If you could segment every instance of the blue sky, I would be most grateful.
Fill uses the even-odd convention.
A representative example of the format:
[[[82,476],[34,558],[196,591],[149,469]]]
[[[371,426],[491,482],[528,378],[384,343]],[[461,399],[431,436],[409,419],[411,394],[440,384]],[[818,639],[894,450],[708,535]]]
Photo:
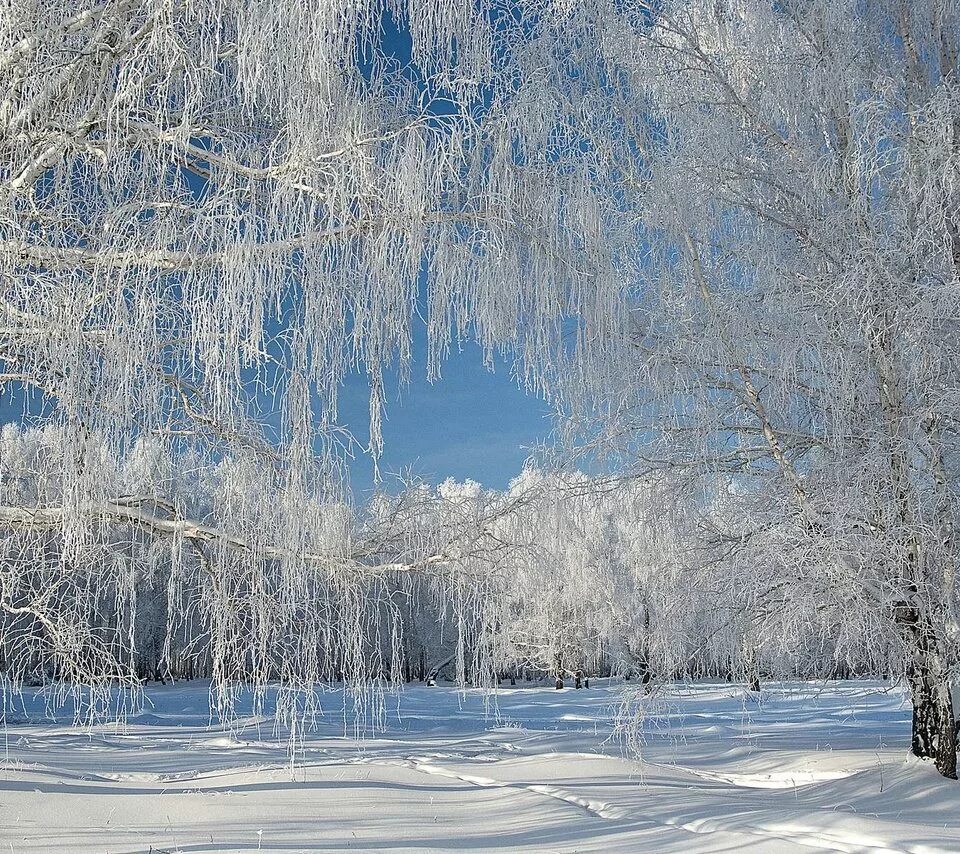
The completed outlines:
[[[489,487],[502,488],[520,471],[531,447],[547,437],[552,427],[547,404],[524,392],[510,376],[509,365],[499,360],[493,373],[484,366],[481,348],[475,344],[464,344],[459,352],[453,352],[442,368],[443,378],[432,384],[426,381],[425,343],[422,334],[416,338],[410,385],[401,388],[395,374],[386,375],[387,405],[383,427],[384,452],[380,467],[385,487],[391,487],[391,473],[406,471],[435,483],[449,476],[459,480],[474,479]],[[339,419],[364,445],[368,440],[368,392],[365,374],[350,374],[341,393]],[[359,453],[350,463],[351,486],[355,496],[362,499],[373,487],[373,463],[370,457]],[[24,402],[23,393],[8,392],[0,396],[0,422],[21,420]]]
[[[422,335],[416,338],[410,385],[400,388],[395,375],[386,376],[387,406],[383,427],[384,452],[380,467],[385,486],[390,487],[390,473],[411,469],[413,474],[435,483],[449,476],[459,480],[471,478],[489,487],[502,488],[520,471],[531,447],[550,433],[549,406],[523,391],[511,377],[509,365],[499,360],[493,373],[484,366],[482,351],[476,344],[464,344],[459,352],[453,352],[442,368],[442,378],[431,385],[426,379],[425,346]],[[351,374],[341,394],[339,420],[364,444],[368,438],[368,394],[365,376]],[[373,487],[373,462],[368,456],[357,456],[350,464],[353,493],[360,498]]]

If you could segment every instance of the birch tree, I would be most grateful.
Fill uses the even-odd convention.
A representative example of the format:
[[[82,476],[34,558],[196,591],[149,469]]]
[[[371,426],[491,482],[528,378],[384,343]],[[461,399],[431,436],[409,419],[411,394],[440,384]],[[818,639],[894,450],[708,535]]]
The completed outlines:
[[[337,423],[337,390],[348,369],[366,371],[370,387],[370,454],[379,455],[384,367],[408,368],[414,307],[427,300],[431,374],[457,335],[476,334],[489,349],[515,339],[526,317],[538,318],[522,334],[545,343],[572,307],[570,269],[615,286],[606,244],[581,245],[571,254],[566,236],[595,219],[598,202],[576,156],[530,172],[517,169],[515,141],[536,145],[553,131],[550,121],[480,125],[491,103],[516,96],[516,75],[507,47],[530,40],[529,18],[517,19],[510,4],[332,2],[327,0],[42,2],[16,0],[0,12],[0,392],[33,396],[32,420],[58,427],[58,484],[32,504],[3,483],[4,584],[0,599],[6,626],[27,624],[68,660],[90,657],[83,593],[126,596],[97,557],[118,535],[166,538],[173,551],[174,575],[187,573],[213,625],[213,671],[225,702],[238,678],[309,688],[323,672],[364,679],[363,627],[369,605],[392,595],[386,576],[423,566],[374,567],[343,521],[342,445],[352,442]],[[128,494],[104,473],[104,460],[123,461],[139,437],[152,436],[177,460],[194,453],[200,465],[221,467],[211,507],[198,507],[182,495]],[[110,647],[75,675],[77,683],[131,678]],[[190,625],[196,600],[170,600]],[[50,621],[53,600],[69,605]]]
[[[914,707],[912,749],[948,776],[956,775],[956,739],[948,676],[955,666],[958,332],[960,113],[957,48],[960,43],[960,9],[953,3],[880,0],[866,3],[675,2],[631,14],[602,13],[601,41],[631,146],[622,149],[620,192],[630,196],[644,239],[636,264],[635,301],[622,343],[594,347],[580,374],[609,416],[605,429],[597,428],[595,409],[570,407],[575,431],[635,469],[684,471],[695,495],[727,482],[742,512],[713,535],[735,547],[751,541],[761,550],[745,552],[774,569],[756,593],[787,606],[797,596],[868,616],[880,648],[891,631],[898,641]]]

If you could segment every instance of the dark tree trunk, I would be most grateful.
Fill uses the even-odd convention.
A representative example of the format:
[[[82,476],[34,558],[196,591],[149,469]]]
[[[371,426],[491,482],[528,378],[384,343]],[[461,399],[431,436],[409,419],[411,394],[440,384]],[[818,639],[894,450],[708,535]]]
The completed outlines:
[[[750,647],[747,657],[746,665],[748,689],[750,692],[759,694],[761,689],[760,676],[760,671],[757,659],[756,648]]]
[[[957,779],[957,732],[945,655],[942,646],[929,622],[917,608],[901,604],[897,609],[897,617],[913,652],[913,657],[907,668],[912,707],[911,753],[920,758],[933,760],[939,773],[948,779]]]
[[[649,608],[645,603],[643,621],[643,635],[640,650],[637,656],[637,675],[645,691],[650,691],[652,687],[651,684],[653,676],[650,660],[649,640],[650,628],[650,613]]]
[[[933,759],[938,771],[945,777],[957,780],[957,735],[948,686],[938,685],[919,673],[911,677],[911,697],[913,706],[911,752],[918,757]]]
[[[902,435],[902,426],[907,420],[909,411],[900,375],[899,353],[895,350],[893,312],[890,305],[879,305],[874,309],[876,316],[873,330],[867,342],[876,363],[879,397],[890,441],[889,459],[892,491],[899,524],[907,534],[903,541],[906,563],[904,570],[908,582],[905,599],[894,606],[894,618],[905,641],[910,659],[907,672],[910,688],[913,713],[911,750],[917,757],[934,760],[937,770],[945,777],[957,780],[957,736],[949,684],[946,649],[942,632],[932,616],[937,613],[937,603],[923,603],[920,590],[931,589],[921,558],[923,543],[918,533],[917,497],[910,455]]]
[[[938,655],[919,655],[910,675],[911,698],[913,708],[911,750],[917,757],[933,759],[938,770],[944,777],[957,780],[957,734],[949,685],[946,672]]]

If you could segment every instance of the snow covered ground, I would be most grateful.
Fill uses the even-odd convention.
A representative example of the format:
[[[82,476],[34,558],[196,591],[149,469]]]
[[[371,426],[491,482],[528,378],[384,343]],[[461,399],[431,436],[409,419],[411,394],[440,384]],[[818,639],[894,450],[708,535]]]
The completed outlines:
[[[643,761],[628,759],[610,733],[622,686],[602,685],[583,691],[520,687],[499,692],[495,708],[485,709],[484,694],[444,688],[408,687],[389,718],[387,731],[360,743],[344,737],[338,692],[323,695],[328,713],[305,739],[302,760],[292,771],[283,745],[272,737],[270,720],[247,718],[234,733],[211,725],[205,684],[149,687],[147,709],[122,728],[107,725],[82,730],[62,722],[41,720],[42,703],[19,710],[6,728],[0,775],[0,852],[146,852],[479,851],[727,852],[858,851],[960,852],[960,784],[944,781],[929,767],[906,757],[910,715],[902,694],[879,683],[843,682],[822,685],[767,685],[760,705],[735,686],[720,684],[680,687],[644,725]]]

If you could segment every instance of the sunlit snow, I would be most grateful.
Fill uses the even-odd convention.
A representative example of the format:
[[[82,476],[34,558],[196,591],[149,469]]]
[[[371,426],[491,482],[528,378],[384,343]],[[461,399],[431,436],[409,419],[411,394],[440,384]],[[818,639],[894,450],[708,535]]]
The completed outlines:
[[[340,692],[323,694],[324,716],[305,738],[296,765],[290,766],[284,738],[277,739],[268,716],[242,718],[233,732],[211,725],[206,683],[149,687],[144,710],[121,727],[76,728],[64,720],[44,720],[40,697],[9,715],[0,786],[0,851],[117,854],[174,852],[427,851],[787,852],[794,851],[946,852],[960,850],[960,794],[929,765],[907,757],[910,711],[902,693],[879,682],[767,685],[760,701],[738,686],[721,683],[680,686],[648,705],[641,729],[641,759],[629,758],[612,729],[623,685],[605,683],[580,691],[539,686],[502,689],[493,700],[482,692],[417,686],[405,689],[396,704],[389,697],[386,729],[360,742],[344,737]]]

